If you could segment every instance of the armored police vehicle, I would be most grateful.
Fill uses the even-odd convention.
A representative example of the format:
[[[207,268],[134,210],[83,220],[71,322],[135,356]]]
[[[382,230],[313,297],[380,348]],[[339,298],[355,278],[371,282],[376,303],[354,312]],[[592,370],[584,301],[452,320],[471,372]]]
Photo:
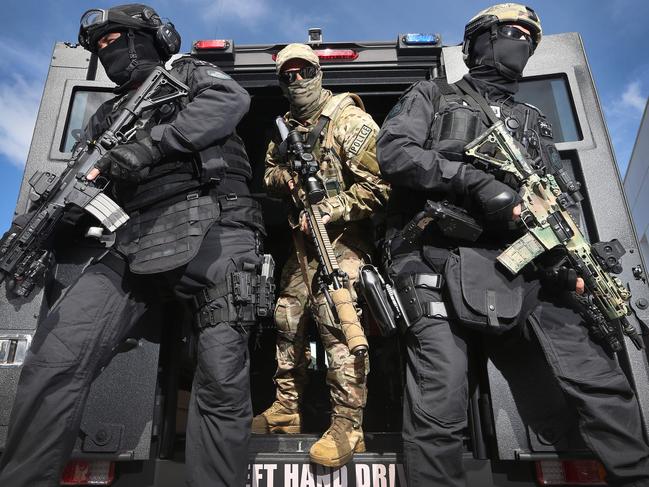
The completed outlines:
[[[120,487],[182,486],[186,407],[192,376],[194,349],[188,310],[176,305],[151,313],[123,342],[115,358],[94,382],[74,453],[61,479],[61,485],[112,485]],[[465,463],[470,486],[556,485],[603,485],[603,471],[578,435],[575,418],[554,381],[538,347],[507,347],[486,359],[478,340],[471,345],[469,428],[465,432]],[[518,98],[539,107],[549,119],[565,168],[582,184],[581,223],[592,242],[619,239],[626,251],[620,276],[632,293],[630,322],[639,330],[639,319],[649,323],[649,288],[602,112],[580,36],[574,33],[546,36],[526,68]],[[399,440],[402,394],[402,353],[398,338],[381,338],[369,319],[365,323],[370,343],[371,370],[364,428],[368,451],[338,470],[308,464],[308,449],[327,426],[330,409],[324,381],[326,362],[315,337],[312,346],[311,379],[304,410],[305,435],[252,436],[248,485],[258,487],[287,486],[388,487],[405,486]],[[438,35],[403,34],[388,42],[324,42],[319,29],[311,29],[308,40],[321,59],[325,86],[335,92],[351,91],[359,94],[379,126],[404,89],[417,80],[445,75],[450,83],[459,79],[465,70],[459,47],[444,47]],[[68,43],[55,45],[15,213],[24,213],[29,201],[29,178],[37,171],[61,172],[70,157],[77,133],[100,104],[112,96],[110,83],[95,55]],[[53,303],[90,260],[112,242],[109,234],[84,237],[59,255],[43,286],[23,300],[2,289],[0,300],[0,451],[3,447],[21,366],[37,326]],[[218,64],[250,92],[253,105],[239,128],[254,167],[254,191],[261,192],[265,149],[274,129],[274,118],[288,110],[275,76],[274,56],[284,45],[238,45],[231,40],[198,40],[188,55]],[[252,339],[252,391],[255,414],[261,412],[273,401],[274,335],[271,324],[264,324]],[[638,394],[646,436],[649,417],[649,363],[646,349],[639,351],[628,340],[618,359]],[[290,238],[281,203],[261,195],[268,230],[267,251],[273,252],[279,270],[287,255]]]

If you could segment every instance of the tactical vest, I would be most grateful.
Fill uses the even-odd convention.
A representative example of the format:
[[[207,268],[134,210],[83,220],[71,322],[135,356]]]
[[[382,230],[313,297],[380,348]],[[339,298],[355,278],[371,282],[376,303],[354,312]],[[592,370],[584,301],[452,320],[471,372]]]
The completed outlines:
[[[242,139],[235,133],[204,149],[196,155],[176,156],[163,160],[153,168],[147,177],[137,185],[117,185],[118,196],[127,211],[132,211],[145,208],[180,194],[187,194],[200,187],[211,184],[215,186],[222,181],[231,177],[242,182],[248,182],[252,176],[251,167]],[[175,102],[169,103],[154,112],[146,122],[145,130],[155,125],[173,122],[189,102],[186,96]],[[187,83],[195,66],[195,59],[183,58],[173,64],[171,74],[183,82]],[[247,186],[242,185],[241,190],[248,195]],[[220,191],[226,193],[232,191]]]
[[[117,231],[116,249],[128,258],[130,270],[135,273],[144,274],[163,272],[185,265],[197,254],[206,232],[217,220],[227,220],[246,224],[264,233],[263,221],[259,204],[249,196],[248,182],[253,175],[242,139],[235,133],[198,153],[165,158],[153,167],[144,180],[139,183],[116,182],[112,186],[113,195],[130,216],[130,220]],[[140,123],[145,133],[154,125],[173,122],[190,100],[182,99],[177,102],[169,103],[156,110]],[[185,84],[191,76],[195,61],[185,57],[174,64],[170,72]],[[115,101],[111,112],[89,128],[95,136],[107,128],[124,98]],[[99,109],[96,115],[101,116]]]
[[[345,108],[354,105],[364,110],[364,105],[359,96],[353,93],[343,93],[332,96],[325,105],[316,123],[307,137],[307,142],[313,149],[313,153],[320,164],[319,175],[322,180],[327,193],[327,197],[333,197],[349,188],[345,180],[343,174],[343,162],[340,157],[340,149],[334,139],[334,129],[339,117]]]
[[[488,128],[490,124],[482,109],[469,97],[453,84],[449,84],[444,77],[433,80],[439,90],[437,109],[427,133],[424,145],[425,149],[434,149],[450,161],[465,161],[464,148]],[[506,126],[514,138],[520,142],[526,136],[529,156],[533,159],[536,169],[543,169],[553,173],[563,170],[559,154],[553,144],[541,144],[544,137],[550,143],[553,135],[551,124],[545,119],[539,109],[530,104],[508,101],[490,105],[497,117],[503,120]],[[466,203],[457,196],[451,193],[436,195],[429,192],[420,192],[394,187],[388,207],[388,238],[400,230],[415,214],[422,210],[427,199],[447,200],[462,207]]]

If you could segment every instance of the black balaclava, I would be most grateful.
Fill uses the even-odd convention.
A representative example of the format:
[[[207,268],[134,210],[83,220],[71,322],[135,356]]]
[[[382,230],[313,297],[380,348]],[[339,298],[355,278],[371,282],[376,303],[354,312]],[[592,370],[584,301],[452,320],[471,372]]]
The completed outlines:
[[[473,78],[484,82],[496,89],[511,94],[518,92],[518,82],[522,77],[522,73],[532,53],[532,47],[528,41],[513,39],[504,36],[496,29],[493,37],[491,30],[487,30],[474,37],[470,44],[467,64],[470,68],[470,74]]]
[[[114,91],[120,93],[137,86],[146,78],[155,67],[162,64],[160,56],[156,48],[153,36],[147,32],[128,30],[121,30],[121,36],[110,44],[97,52],[98,56],[109,78],[118,85]]]

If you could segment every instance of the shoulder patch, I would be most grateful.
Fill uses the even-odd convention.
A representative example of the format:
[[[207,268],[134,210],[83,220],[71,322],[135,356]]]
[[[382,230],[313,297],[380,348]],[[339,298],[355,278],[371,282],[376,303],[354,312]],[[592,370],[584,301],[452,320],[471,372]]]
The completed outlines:
[[[398,115],[402,112],[403,108],[403,101],[404,100],[400,99],[398,101],[393,107],[387,115],[385,119],[386,120],[387,120],[394,117]]]
[[[349,150],[350,154],[357,155],[361,149],[372,132],[372,128],[367,125],[363,124],[357,135],[352,142]]]
[[[212,69],[208,69],[206,72],[207,75],[211,77],[224,80],[228,80],[232,79],[230,76],[225,73],[224,72]]]
[[[538,124],[540,135],[544,137],[553,138],[553,131],[551,123],[546,120],[541,118],[540,120],[539,118]]]

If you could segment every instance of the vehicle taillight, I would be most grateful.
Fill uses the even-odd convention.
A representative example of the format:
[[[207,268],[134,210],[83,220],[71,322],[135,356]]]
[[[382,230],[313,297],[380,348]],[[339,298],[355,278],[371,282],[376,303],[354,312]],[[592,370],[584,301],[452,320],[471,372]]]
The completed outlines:
[[[197,50],[224,50],[230,48],[230,42],[227,40],[200,40],[193,43],[195,44],[192,46]]]
[[[547,460],[547,461],[536,461],[536,472],[538,484],[543,486],[560,485],[572,486],[591,485],[607,485],[605,479],[606,473],[601,463],[595,460]]]
[[[114,480],[114,462],[97,460],[70,460],[66,466],[60,480],[60,485],[67,486],[92,485],[103,485],[107,486],[112,484]]]

